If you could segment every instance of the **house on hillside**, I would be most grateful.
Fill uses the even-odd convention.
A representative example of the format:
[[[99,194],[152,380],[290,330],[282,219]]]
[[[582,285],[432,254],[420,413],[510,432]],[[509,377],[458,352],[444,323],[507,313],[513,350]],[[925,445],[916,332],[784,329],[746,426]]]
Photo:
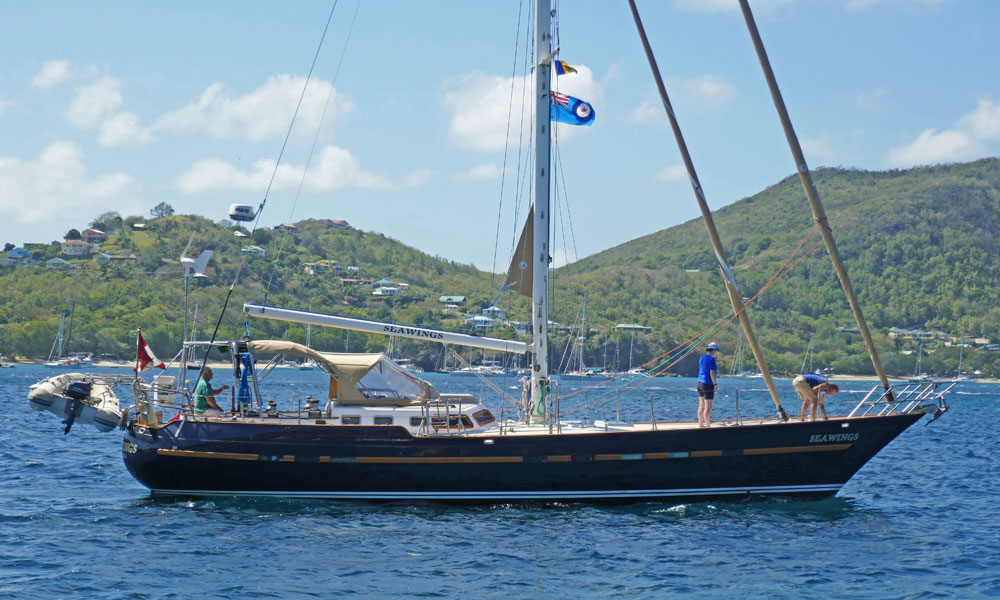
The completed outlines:
[[[391,286],[380,286],[382,287],[377,287],[373,290],[372,295],[379,296],[390,296],[398,294],[399,291],[398,288]]]
[[[87,242],[93,244],[102,242],[106,240],[108,236],[105,232],[95,229],[85,229],[81,234],[82,239]]]
[[[50,268],[61,269],[67,269],[72,267],[69,262],[63,259],[57,257],[45,261],[45,265]]]
[[[333,261],[324,259],[313,263],[304,263],[304,273],[311,275],[315,275],[325,273],[338,272],[344,270],[344,267],[337,261]]]
[[[266,253],[264,249],[258,246],[252,245],[248,246],[241,247],[241,251],[243,255],[257,256],[264,257]]]
[[[491,318],[481,315],[475,315],[466,319],[467,323],[471,324],[475,331],[480,331],[497,327],[497,322]]]
[[[76,257],[85,256],[89,256],[91,252],[91,245],[83,240],[69,240],[61,243],[61,254],[65,256],[71,256]]]
[[[101,252],[96,254],[92,259],[99,264],[106,264],[111,261],[112,255],[105,253]]]
[[[501,321],[506,318],[506,312],[495,305],[491,305],[490,307],[483,309],[482,314],[487,317],[494,320]]]
[[[16,259],[8,257],[0,258],[0,266],[19,266],[23,264],[20,261]]]
[[[347,221],[338,219],[321,219],[320,222],[328,226],[343,229],[349,229],[351,228]]]
[[[7,254],[12,258],[21,259],[28,258],[31,256],[30,252],[24,248],[15,248]]]
[[[439,297],[438,302],[442,304],[453,304],[459,306],[465,305],[466,300],[466,296],[448,295],[443,295]]]
[[[273,227],[274,230],[280,231],[293,232],[297,232],[297,226],[290,224],[281,224]]]

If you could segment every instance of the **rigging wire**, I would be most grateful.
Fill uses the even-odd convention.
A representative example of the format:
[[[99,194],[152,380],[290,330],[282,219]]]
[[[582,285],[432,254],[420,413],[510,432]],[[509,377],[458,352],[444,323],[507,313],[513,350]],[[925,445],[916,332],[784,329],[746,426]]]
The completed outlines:
[[[523,1],[519,4],[517,26],[515,38],[511,82],[505,137],[504,151],[502,164],[500,188],[494,248],[493,264],[491,271],[491,290],[496,289],[495,281],[497,266],[497,259],[499,248],[500,228],[502,217],[504,191],[506,179],[506,172],[512,116],[517,70],[518,52],[517,48],[520,42],[521,28],[521,20],[523,13]]]
[[[351,36],[362,2],[358,0],[355,11],[342,47],[340,57],[332,79],[329,92],[305,163],[300,181],[289,214],[289,222],[291,222],[303,189],[315,151],[321,131],[336,89],[336,85]],[[282,228],[279,240],[279,247],[273,261],[277,265],[289,233]],[[272,270],[265,287],[265,292],[269,291],[276,270]],[[339,0],[335,0],[334,7]],[[304,87],[303,96],[305,91]]]
[[[256,217],[250,235],[251,240],[257,228],[268,197],[290,137],[296,119],[311,78],[336,8],[339,0],[334,0],[320,40],[315,53],[301,93],[284,140],[262,200],[258,208]],[[229,287],[225,299],[210,340],[210,344],[215,341],[233,292],[247,264],[247,255],[243,255],[232,283]],[[201,371],[205,370],[210,353],[206,352],[202,362]]]
[[[615,391],[617,395],[624,391],[630,391],[645,384],[666,371],[697,350],[715,331],[730,324],[738,318],[739,314],[731,310],[710,326],[696,335],[665,353],[643,364],[642,367],[649,367],[649,376],[622,390]],[[751,298],[744,303],[744,311],[766,291],[787,275],[812,253],[823,242],[822,238],[814,244],[793,263],[792,263],[805,244],[821,224],[818,221],[765,285]],[[616,381],[621,383],[625,375],[623,374],[608,380],[569,393],[560,397],[563,399],[593,390]],[[610,395],[587,404],[562,412],[559,416],[565,415],[597,406],[614,399],[615,395]]]

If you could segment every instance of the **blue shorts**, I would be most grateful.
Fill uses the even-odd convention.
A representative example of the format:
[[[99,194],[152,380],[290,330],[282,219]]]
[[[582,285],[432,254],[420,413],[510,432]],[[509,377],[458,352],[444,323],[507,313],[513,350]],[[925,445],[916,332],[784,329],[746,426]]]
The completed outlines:
[[[716,387],[715,385],[698,382],[697,387],[698,392],[700,397],[710,400],[714,399],[714,395]]]

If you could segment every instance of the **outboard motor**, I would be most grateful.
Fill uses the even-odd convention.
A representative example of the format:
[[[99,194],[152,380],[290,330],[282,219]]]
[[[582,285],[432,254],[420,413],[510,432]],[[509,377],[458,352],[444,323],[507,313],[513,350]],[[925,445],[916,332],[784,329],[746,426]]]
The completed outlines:
[[[66,386],[65,391],[66,396],[75,400],[83,400],[90,397],[92,390],[92,383],[87,381],[72,381]]]

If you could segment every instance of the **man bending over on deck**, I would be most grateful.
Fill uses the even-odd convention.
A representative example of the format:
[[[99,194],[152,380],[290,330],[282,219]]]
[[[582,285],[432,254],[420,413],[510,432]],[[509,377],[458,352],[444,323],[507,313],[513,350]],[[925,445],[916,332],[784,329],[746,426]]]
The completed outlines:
[[[816,409],[818,404],[822,412],[823,421],[828,419],[823,398],[828,395],[833,395],[839,392],[838,384],[828,382],[825,378],[812,374],[803,374],[795,377],[793,381],[793,386],[803,401],[801,409],[800,421],[805,421],[807,406],[811,405],[811,421],[816,421]]]
[[[220,415],[224,413],[215,400],[215,395],[229,388],[229,386],[225,385],[213,390],[209,384],[213,376],[212,370],[206,366],[201,377],[196,386],[194,393],[194,414],[199,415],[205,414],[210,415]]]

